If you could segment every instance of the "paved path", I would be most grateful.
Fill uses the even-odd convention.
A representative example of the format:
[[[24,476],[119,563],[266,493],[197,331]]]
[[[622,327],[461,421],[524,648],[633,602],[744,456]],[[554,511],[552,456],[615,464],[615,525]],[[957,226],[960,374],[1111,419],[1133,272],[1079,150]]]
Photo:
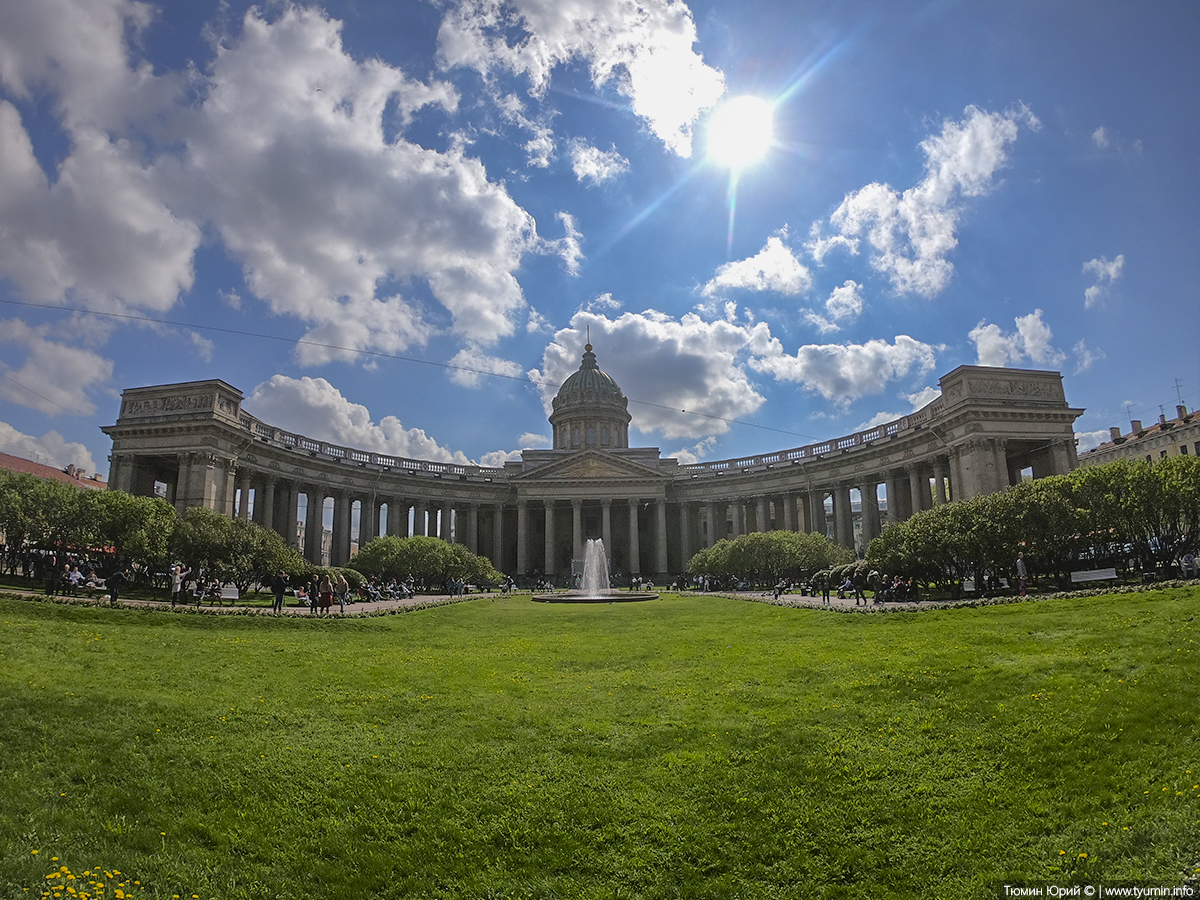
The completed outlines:
[[[959,604],[964,601],[876,602],[872,600],[856,604],[854,598],[840,599],[833,595],[827,604],[819,597],[787,593],[776,599],[773,591],[710,592],[706,593],[689,591],[683,596],[717,597],[797,608],[822,609],[841,612],[913,611],[942,608]],[[379,601],[361,601],[346,605],[344,616],[348,617],[413,608],[423,608],[479,599],[506,600],[529,596],[521,593],[510,595],[493,592],[454,597],[447,595],[419,595],[413,598]],[[190,603],[180,605],[192,611],[216,614],[232,614],[251,610],[260,615],[272,615],[270,608],[259,605],[217,605],[207,602],[200,606]],[[119,605],[134,608],[172,609],[169,600],[123,599]],[[293,597],[288,599],[291,605],[285,606],[283,614],[290,617],[320,617],[313,614],[307,605],[297,605]],[[0,592],[36,599],[45,598],[41,590],[0,587]],[[70,599],[81,605],[88,603],[87,597],[80,596]],[[108,606],[107,601],[92,597],[92,605]],[[342,615],[335,604],[330,613],[333,617]],[[1011,602],[1013,597],[999,600]]]
[[[461,596],[439,595],[418,595],[412,598],[381,601],[362,601],[346,604],[345,617],[358,616],[383,611],[391,611],[409,608],[422,608],[470,600],[508,598],[498,593],[474,593]],[[193,602],[178,604],[178,608],[214,614],[233,614],[250,610],[260,615],[272,615],[272,609],[257,604],[219,605],[208,602],[198,606]],[[169,599],[157,600],[146,600],[134,598],[121,598],[118,604],[123,607],[140,608],[173,609]],[[289,605],[285,606],[283,614],[292,617],[309,617],[318,618],[307,605],[298,605],[293,598],[289,598]],[[6,587],[0,586],[0,592],[33,599],[46,599],[44,591]],[[79,596],[67,598],[76,604],[109,607],[108,600],[97,597],[90,598]],[[342,615],[336,603],[329,614],[336,617]]]

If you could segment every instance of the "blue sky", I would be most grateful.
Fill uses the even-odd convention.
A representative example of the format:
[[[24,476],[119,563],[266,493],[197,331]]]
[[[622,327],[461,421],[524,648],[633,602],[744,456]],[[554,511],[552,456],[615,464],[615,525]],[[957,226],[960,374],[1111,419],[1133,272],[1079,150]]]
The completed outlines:
[[[962,363],[1060,369],[1085,449],[1113,426],[1200,404],[1200,68],[1195,63],[1200,6],[1182,2],[692,2],[601,0],[356,0],[313,6],[196,0],[158,4],[113,0],[0,0],[0,451],[106,473],[109,443],[98,427],[115,422],[122,388],[219,377],[244,391],[251,414],[311,437],[396,455],[500,464],[523,449],[548,446],[548,400],[579,361],[588,330],[600,363],[631,398],[632,442],[690,461],[751,455],[850,433],[928,403],[940,377]],[[718,137],[752,130],[720,126],[722,108],[746,95],[770,102],[772,133],[758,160],[732,169],[709,152]]]

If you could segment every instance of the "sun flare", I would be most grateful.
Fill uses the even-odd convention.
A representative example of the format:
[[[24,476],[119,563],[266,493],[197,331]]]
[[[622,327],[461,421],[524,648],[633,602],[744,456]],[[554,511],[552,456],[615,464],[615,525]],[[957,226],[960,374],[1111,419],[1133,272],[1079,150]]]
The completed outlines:
[[[773,105],[762,98],[751,96],[741,96],[728,101],[715,111],[709,122],[707,130],[707,150],[709,157],[719,164],[732,169],[740,169],[757,161],[769,150],[773,135]]]

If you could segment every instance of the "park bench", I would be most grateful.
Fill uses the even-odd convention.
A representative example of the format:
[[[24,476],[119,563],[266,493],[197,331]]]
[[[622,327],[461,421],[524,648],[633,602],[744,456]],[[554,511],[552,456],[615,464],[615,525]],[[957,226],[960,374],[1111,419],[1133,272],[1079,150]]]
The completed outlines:
[[[1118,576],[1114,567],[1089,570],[1083,570],[1072,572],[1070,578],[1073,583],[1082,583],[1106,580],[1116,580]]]

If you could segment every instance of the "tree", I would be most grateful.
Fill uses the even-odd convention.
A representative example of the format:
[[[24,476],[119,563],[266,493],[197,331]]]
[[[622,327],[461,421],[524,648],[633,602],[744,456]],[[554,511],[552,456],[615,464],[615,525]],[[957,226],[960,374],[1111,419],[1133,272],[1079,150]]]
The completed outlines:
[[[306,575],[313,568],[276,533],[249,521],[225,516],[207,509],[197,507],[188,509],[178,523],[171,546],[173,555],[204,576],[215,578],[222,583],[233,583],[242,594],[254,584],[268,583],[272,576],[281,571],[295,576]]]
[[[801,579],[818,570],[854,559],[852,552],[836,545],[823,535],[785,531],[747,533],[732,540],[724,539],[696,554],[689,563],[688,572],[694,575],[707,575],[751,581],[758,584],[773,584],[784,578]]]
[[[350,567],[368,576],[376,576],[386,581],[393,579],[404,580],[411,574],[419,589],[424,591],[441,590],[450,579],[456,578],[478,584],[494,584],[499,582],[502,576],[486,558],[470,553],[462,544],[452,544],[435,537],[419,536],[404,538],[390,536],[374,539],[359,550],[350,563]]]
[[[135,496],[118,491],[96,493],[96,540],[101,546],[111,547],[118,561],[136,563],[152,568],[161,568],[167,564],[171,540],[177,521],[176,512],[171,504],[159,498]]]

